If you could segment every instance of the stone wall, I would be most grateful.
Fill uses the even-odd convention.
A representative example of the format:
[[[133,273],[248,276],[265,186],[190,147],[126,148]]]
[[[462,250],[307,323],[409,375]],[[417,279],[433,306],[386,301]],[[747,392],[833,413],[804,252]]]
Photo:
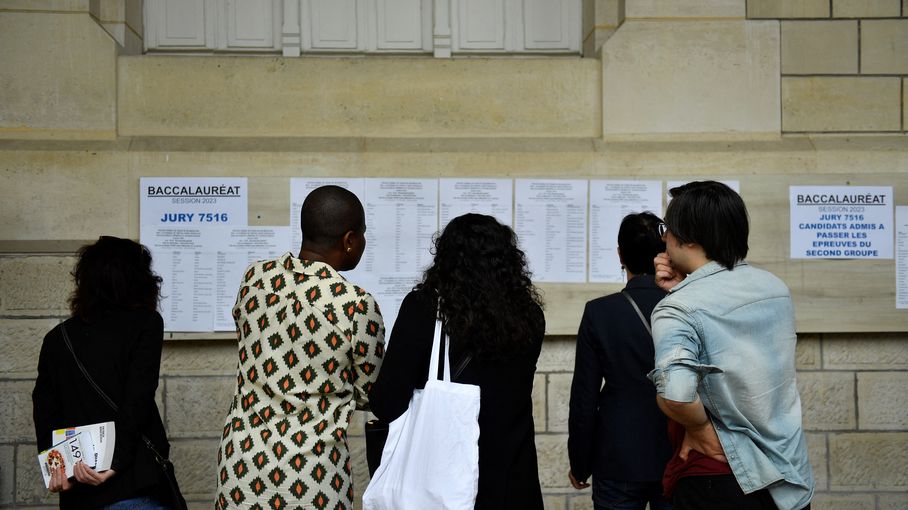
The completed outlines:
[[[585,0],[587,46],[602,49],[602,59],[472,59],[426,62],[419,59],[311,59],[167,57],[118,57],[117,36],[136,39],[141,33],[119,0],[0,0],[0,351],[0,508],[50,508],[57,504],[38,479],[30,398],[42,335],[66,316],[74,248],[101,233],[138,238],[138,177],[146,175],[251,175],[267,183],[293,175],[566,176],[585,178],[741,178],[745,197],[794,178],[805,182],[890,184],[899,203],[908,203],[908,136],[906,132],[906,0]],[[855,294],[855,303],[881,299],[890,315],[885,327],[873,328],[875,317],[854,317],[851,328],[881,332],[802,334],[798,349],[799,382],[819,490],[814,509],[908,509],[908,397],[908,340],[903,322],[892,320],[891,260],[851,265],[843,288],[805,280],[805,266],[788,266],[771,211],[786,208],[783,192],[753,220],[756,262],[771,262],[816,311],[848,317],[854,310],[824,305],[839,292]],[[193,508],[211,508],[218,432],[233,388],[235,346],[230,334],[196,334],[166,341],[158,395],[182,486]],[[573,336],[583,301],[613,287],[548,286],[551,335],[546,338],[533,389],[540,471],[548,509],[591,508],[589,492],[574,492],[567,483],[566,435],[568,395],[573,365]],[[251,221],[264,225],[286,222],[286,197],[274,200]],[[358,492],[367,484],[362,436],[351,436]]]
[[[905,132],[908,113],[904,92],[908,68],[908,22],[903,1],[896,0],[748,0],[747,15],[752,19],[779,19],[781,27],[781,62],[782,132]]]

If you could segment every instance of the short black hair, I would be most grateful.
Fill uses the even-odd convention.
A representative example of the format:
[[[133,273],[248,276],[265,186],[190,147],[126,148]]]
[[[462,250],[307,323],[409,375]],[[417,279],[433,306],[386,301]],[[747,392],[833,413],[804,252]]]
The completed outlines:
[[[348,231],[363,232],[365,228],[365,216],[363,206],[355,194],[344,188],[334,185],[326,185],[315,189],[308,194],[301,208],[301,229],[304,242],[319,246],[325,246],[338,242]]]
[[[747,255],[748,249],[749,224],[746,207],[740,195],[723,183],[712,181],[695,181],[669,190],[672,199],[668,206],[665,217],[666,228],[682,243],[695,243],[701,246],[709,259],[717,262],[730,270]]]
[[[618,243],[621,253],[621,259],[628,270],[635,275],[646,274],[655,275],[654,259],[658,254],[665,251],[665,243],[659,233],[658,225],[663,221],[652,212],[631,213],[623,218],[619,228],[618,237]]]

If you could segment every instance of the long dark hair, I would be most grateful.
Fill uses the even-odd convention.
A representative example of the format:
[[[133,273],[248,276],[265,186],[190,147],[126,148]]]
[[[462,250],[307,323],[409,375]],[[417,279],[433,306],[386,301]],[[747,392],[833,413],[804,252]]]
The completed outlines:
[[[424,279],[416,288],[431,291],[439,300],[439,309],[446,332],[458,346],[473,354],[488,357],[499,357],[531,343],[534,335],[539,334],[541,314],[535,310],[541,303],[540,296],[531,281],[524,253],[518,248],[515,232],[489,215],[466,214],[452,219],[435,241],[435,257],[432,265],[426,270]]]
[[[83,246],[78,253],[78,260],[71,274],[74,278],[75,288],[69,301],[72,314],[88,321],[104,310],[157,310],[161,280],[151,269],[151,256],[146,247],[131,240],[107,236],[102,236],[94,244]]]

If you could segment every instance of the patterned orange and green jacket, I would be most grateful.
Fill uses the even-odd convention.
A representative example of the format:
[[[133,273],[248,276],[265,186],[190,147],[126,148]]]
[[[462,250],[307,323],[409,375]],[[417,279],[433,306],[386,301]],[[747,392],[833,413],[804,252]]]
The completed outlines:
[[[278,259],[254,263],[247,269],[233,311],[238,339],[237,388],[227,416],[218,453],[218,481],[216,508],[269,508],[278,509],[307,508],[353,509],[353,491],[347,432],[352,410],[368,408],[368,396],[381,364],[384,348],[384,327],[379,308],[371,295],[343,278],[327,264],[297,259],[288,253]]]

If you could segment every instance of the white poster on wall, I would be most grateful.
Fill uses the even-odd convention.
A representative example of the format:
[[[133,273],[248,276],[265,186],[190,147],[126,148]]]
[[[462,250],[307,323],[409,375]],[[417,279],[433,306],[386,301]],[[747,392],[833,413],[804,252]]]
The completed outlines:
[[[203,228],[183,226],[151,227],[146,229],[143,242],[152,251],[154,271],[162,277],[160,309],[165,322],[165,330],[187,332],[228,331],[235,330],[231,313],[244,271],[249,264],[258,260],[273,259],[286,252],[289,234],[288,227],[242,227],[221,225]]]
[[[790,186],[790,257],[794,259],[888,259],[893,257],[893,218],[892,187],[886,186]]]
[[[525,253],[535,282],[586,282],[587,200],[588,180],[518,179],[515,183],[515,229],[521,247]]]
[[[439,182],[439,200],[440,214],[439,229],[442,230],[452,218],[468,213],[475,213],[493,216],[501,223],[510,227],[513,223],[513,185],[511,179],[475,179],[441,178]]]
[[[629,214],[647,211],[657,214],[662,208],[661,181],[607,180],[590,180],[590,236],[589,263],[590,269],[589,282],[623,283],[624,277],[617,251],[617,240],[619,227],[623,218]]]
[[[896,219],[896,232],[895,236],[896,252],[896,309],[908,309],[908,206],[898,206],[895,213]]]
[[[247,178],[227,177],[219,178],[147,177],[141,177],[140,182],[140,228],[163,226],[181,226],[204,227],[216,225],[240,225],[244,226],[248,224],[248,189]]]

